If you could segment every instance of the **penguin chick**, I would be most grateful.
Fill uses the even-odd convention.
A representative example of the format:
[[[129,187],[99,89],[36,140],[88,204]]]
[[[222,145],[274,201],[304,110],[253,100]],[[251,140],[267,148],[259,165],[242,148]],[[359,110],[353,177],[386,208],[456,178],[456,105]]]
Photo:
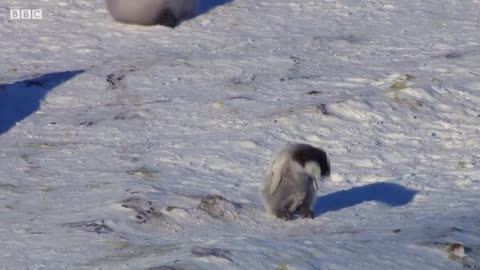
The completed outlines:
[[[113,18],[120,22],[132,24],[145,25],[154,25],[158,24],[174,28],[181,19],[190,18],[193,14],[196,0],[106,0],[107,7]]]
[[[318,189],[318,184],[317,182],[330,175],[330,165],[326,153],[322,150],[306,144],[291,144],[275,155],[269,166],[265,180],[262,192],[264,206],[267,212],[279,218],[291,220],[296,213],[304,218],[313,218],[313,213],[311,209],[315,199],[315,194]]]

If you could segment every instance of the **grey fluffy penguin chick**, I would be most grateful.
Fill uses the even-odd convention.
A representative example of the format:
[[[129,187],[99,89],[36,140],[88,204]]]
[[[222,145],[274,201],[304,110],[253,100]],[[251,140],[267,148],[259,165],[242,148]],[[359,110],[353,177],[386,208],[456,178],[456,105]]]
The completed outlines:
[[[106,0],[107,7],[113,18],[120,22],[132,24],[145,25],[156,25],[158,24],[174,28],[178,24],[180,20],[192,17],[196,4],[196,0]]]
[[[275,155],[269,166],[262,191],[263,200],[264,206],[267,212],[281,219],[290,220],[297,214],[304,218],[313,218],[313,212],[311,209],[315,200],[315,194],[318,189],[318,185],[317,181],[321,181],[326,177],[330,176],[330,164],[326,153],[322,150],[306,144],[291,144],[286,147]]]

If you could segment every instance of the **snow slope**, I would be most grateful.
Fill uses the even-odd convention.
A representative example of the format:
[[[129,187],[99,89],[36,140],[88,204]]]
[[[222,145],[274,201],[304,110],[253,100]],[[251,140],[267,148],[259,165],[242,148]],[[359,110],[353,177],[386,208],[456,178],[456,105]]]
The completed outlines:
[[[176,28],[128,26],[113,22],[100,1],[75,0],[35,1],[4,0],[0,7],[0,269],[396,269],[480,269],[480,105],[480,0],[373,0],[265,1],[243,0],[202,2],[198,16]],[[272,154],[289,142],[305,142],[324,148],[330,156],[333,173],[331,181],[321,184],[313,220],[284,221],[265,216],[258,193],[264,172]],[[32,21],[8,20],[8,11],[14,8],[42,8],[44,19]],[[461,242],[467,257],[450,256],[444,247]]]

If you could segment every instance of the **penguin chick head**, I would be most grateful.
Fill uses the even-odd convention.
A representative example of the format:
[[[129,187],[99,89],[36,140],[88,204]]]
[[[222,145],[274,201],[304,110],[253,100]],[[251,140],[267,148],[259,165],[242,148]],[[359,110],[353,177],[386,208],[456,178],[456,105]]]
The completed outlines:
[[[301,166],[305,174],[309,179],[306,181],[313,181],[313,185],[316,192],[318,189],[318,182],[323,182],[330,174],[330,164],[326,153],[321,149],[305,144],[297,144],[292,146],[293,151],[292,154],[292,159]]]

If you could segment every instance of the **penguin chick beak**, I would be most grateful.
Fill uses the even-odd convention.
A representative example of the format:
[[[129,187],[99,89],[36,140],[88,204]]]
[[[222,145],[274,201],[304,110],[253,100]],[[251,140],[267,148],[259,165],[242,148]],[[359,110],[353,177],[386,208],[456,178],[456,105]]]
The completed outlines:
[[[319,187],[318,186],[318,182],[317,177],[312,177],[313,185],[315,193],[317,190],[318,192]]]

